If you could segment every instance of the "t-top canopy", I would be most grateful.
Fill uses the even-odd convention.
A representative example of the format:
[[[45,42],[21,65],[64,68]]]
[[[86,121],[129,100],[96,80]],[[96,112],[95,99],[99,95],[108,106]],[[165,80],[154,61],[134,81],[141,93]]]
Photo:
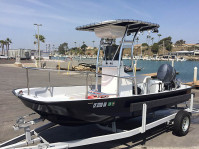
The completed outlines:
[[[95,23],[87,25],[76,27],[76,30],[87,31],[94,31],[98,37],[103,38],[117,38],[122,37],[124,33],[127,26],[128,26],[128,34],[130,34],[138,31],[138,30],[142,32],[142,31],[153,30],[157,29],[160,26],[157,24],[147,22],[139,21],[140,20],[124,19],[119,19],[117,20],[112,20],[104,21],[99,23]]]

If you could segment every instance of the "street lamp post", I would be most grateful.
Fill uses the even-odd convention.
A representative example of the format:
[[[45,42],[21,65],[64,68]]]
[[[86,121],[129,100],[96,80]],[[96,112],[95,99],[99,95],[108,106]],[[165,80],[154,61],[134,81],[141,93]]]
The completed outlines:
[[[38,32],[37,38],[38,42],[37,41],[38,45],[38,50],[39,62],[39,66],[41,66],[40,59],[41,55],[40,51],[40,47],[39,34],[39,26],[42,26],[42,24],[33,24],[37,26]]]
[[[46,45],[46,53],[47,51],[47,43]]]

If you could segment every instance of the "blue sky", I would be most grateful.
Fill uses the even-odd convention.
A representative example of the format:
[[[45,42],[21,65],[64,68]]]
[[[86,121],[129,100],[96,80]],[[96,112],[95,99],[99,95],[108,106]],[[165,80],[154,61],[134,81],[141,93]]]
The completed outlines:
[[[45,50],[45,44],[54,44],[57,48],[61,43],[65,42],[69,43],[69,47],[73,47],[76,40],[77,45],[81,45],[84,40],[88,46],[92,46],[92,41],[96,40],[95,46],[97,46],[99,39],[91,32],[76,31],[75,27],[96,22],[100,22],[105,20],[120,19],[132,19],[146,21],[154,23],[158,23],[160,27],[159,31],[163,38],[171,35],[173,42],[180,39],[184,39],[188,43],[199,43],[199,1],[197,0],[124,0],[0,0],[0,40],[9,37],[13,43],[10,48],[35,48],[34,43],[34,38],[33,36],[37,30],[33,24],[36,23],[44,25],[40,29],[40,33],[46,37],[46,43],[40,46]],[[152,34],[156,42],[158,39],[157,34]],[[147,38],[143,36],[140,42],[144,42]]]

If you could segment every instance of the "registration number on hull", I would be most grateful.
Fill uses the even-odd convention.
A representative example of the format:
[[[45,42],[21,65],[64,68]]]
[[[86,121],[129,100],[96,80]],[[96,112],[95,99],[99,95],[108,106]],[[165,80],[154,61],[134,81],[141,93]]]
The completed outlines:
[[[97,108],[110,107],[115,106],[115,102],[113,101],[111,102],[103,102],[93,103],[93,108]]]

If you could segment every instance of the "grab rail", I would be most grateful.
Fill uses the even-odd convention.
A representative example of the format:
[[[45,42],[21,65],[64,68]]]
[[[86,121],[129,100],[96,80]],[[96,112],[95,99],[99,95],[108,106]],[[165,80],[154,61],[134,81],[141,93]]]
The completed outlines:
[[[114,77],[119,78],[128,79],[135,78],[135,76],[122,76],[120,77],[115,75],[111,75],[99,73],[94,72],[82,71],[74,71],[79,73],[82,74],[87,74],[85,73],[96,74],[101,75]],[[48,69],[39,68],[31,67],[22,67],[22,68],[34,70],[48,71],[52,71],[59,72],[59,71],[66,72],[66,70],[62,70]]]
[[[97,77],[97,75],[101,75],[113,77],[124,79],[134,80],[135,76],[122,76],[124,77],[120,76],[120,77],[118,76],[105,74],[93,72],[83,71],[85,72],[79,71],[75,71],[78,72],[81,74],[86,74],[86,92],[85,96],[87,99],[88,95],[88,92],[89,94],[88,89],[88,78],[89,74],[95,74]],[[49,83],[49,87],[51,86],[50,83],[51,82],[50,71],[61,72],[59,71],[66,72],[66,70],[62,70],[48,69],[39,68],[31,67],[21,67],[26,69],[27,85],[28,91],[28,95],[30,94],[29,83],[29,74],[28,70],[30,69],[31,70],[38,70],[45,71],[49,71],[48,76],[49,74],[48,79]]]

